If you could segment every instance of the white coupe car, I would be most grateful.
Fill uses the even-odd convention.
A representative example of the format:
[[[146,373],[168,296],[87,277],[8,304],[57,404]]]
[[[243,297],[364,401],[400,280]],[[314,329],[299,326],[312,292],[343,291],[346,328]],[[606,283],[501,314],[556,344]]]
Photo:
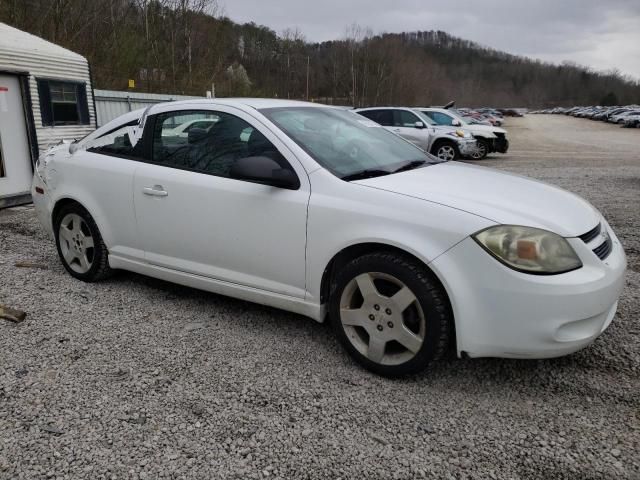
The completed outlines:
[[[328,316],[347,351],[365,367],[389,377],[418,371],[453,347],[460,356],[478,357],[545,358],[571,353],[591,343],[612,322],[624,280],[626,259],[619,241],[603,216],[581,197],[546,184],[488,168],[438,160],[398,136],[350,111],[315,104],[265,99],[188,100],[156,105],[114,120],[76,144],[57,146],[40,156],[31,190],[40,222],[53,234],[62,263],[71,275],[86,282],[103,279],[117,268],[292,311],[323,322]],[[161,133],[178,118],[210,118],[214,114],[218,122],[178,143]]]

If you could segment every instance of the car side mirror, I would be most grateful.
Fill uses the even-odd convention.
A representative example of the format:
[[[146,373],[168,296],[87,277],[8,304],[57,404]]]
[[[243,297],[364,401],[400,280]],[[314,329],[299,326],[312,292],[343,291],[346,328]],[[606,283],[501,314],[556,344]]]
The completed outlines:
[[[459,120],[455,119],[454,119],[451,124],[453,126],[457,127],[461,126],[461,122]]]
[[[285,189],[296,190],[301,186],[298,177],[291,169],[283,168],[273,159],[265,156],[253,156],[239,159],[232,166],[230,172],[231,177],[236,179],[259,183]]]
[[[417,121],[416,123],[415,121],[414,127],[418,129],[422,129],[425,128],[425,124],[423,122],[419,121]]]

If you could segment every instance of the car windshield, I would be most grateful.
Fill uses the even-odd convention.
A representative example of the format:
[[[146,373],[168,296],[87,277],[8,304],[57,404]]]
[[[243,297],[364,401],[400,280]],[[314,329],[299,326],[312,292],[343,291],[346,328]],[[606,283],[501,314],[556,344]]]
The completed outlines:
[[[385,175],[408,169],[441,162],[443,161],[423,151],[409,142],[390,132],[374,122],[349,111],[328,107],[279,107],[259,110],[322,166],[338,177],[348,180]]]

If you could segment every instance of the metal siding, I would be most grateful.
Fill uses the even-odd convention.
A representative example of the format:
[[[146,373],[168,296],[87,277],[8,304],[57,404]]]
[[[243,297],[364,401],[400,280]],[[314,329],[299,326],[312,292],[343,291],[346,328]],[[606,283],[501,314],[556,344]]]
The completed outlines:
[[[57,46],[52,46],[49,51],[40,47],[42,43],[52,45],[43,40],[20,31],[26,37],[24,49],[16,49],[15,43],[5,41],[0,38],[0,70],[23,72],[29,72],[29,88],[31,96],[33,116],[39,149],[43,151],[48,145],[64,140],[70,140],[80,138],[88,134],[96,128],[95,115],[89,71],[88,62],[81,56]],[[48,127],[42,125],[39,99],[36,78],[67,80],[75,82],[84,82],[86,87],[90,124]],[[29,51],[30,46],[34,47],[33,51]]]
[[[197,99],[202,97],[180,95],[162,94],[143,93],[123,91],[95,90],[95,96],[98,126],[101,126],[127,112],[148,107],[150,105],[154,104],[179,100]]]

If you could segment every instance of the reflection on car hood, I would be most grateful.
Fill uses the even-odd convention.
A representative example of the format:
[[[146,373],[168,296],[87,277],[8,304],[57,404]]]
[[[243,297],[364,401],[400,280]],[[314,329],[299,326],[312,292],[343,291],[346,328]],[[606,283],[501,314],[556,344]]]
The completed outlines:
[[[505,129],[498,127],[486,125],[474,124],[467,124],[462,127],[475,132],[498,133],[506,134],[507,132]]]
[[[578,236],[590,230],[599,222],[601,217],[597,210],[586,201],[574,194],[554,186],[517,175],[492,169],[455,162],[448,162],[404,172],[355,182],[367,186],[449,206],[481,216],[501,224],[523,225],[546,229],[567,237]]]

